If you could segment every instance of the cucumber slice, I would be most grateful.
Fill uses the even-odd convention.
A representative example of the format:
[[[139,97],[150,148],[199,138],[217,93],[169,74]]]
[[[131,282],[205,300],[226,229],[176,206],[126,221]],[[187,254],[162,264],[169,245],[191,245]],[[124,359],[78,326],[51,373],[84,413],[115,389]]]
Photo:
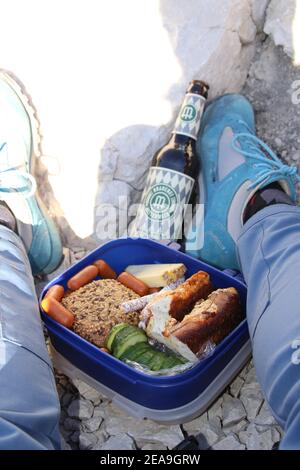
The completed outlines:
[[[173,357],[169,355],[165,354],[165,357],[163,363],[161,364],[161,368],[158,370],[166,369],[170,368],[173,363]]]
[[[179,364],[185,364],[189,361],[188,360],[181,356],[180,357],[176,356],[177,360],[181,363]]]
[[[162,366],[162,369],[170,369],[178,365],[180,365],[183,363],[178,360],[177,356],[173,355],[168,355],[165,361]]]
[[[113,340],[111,345],[111,349],[114,355],[114,348],[122,341],[128,336],[131,334],[138,333],[145,335],[144,331],[138,328],[131,325],[126,324],[126,326],[122,328],[118,331],[117,332]]]
[[[184,364],[179,360],[178,359],[176,356],[173,360],[173,365],[172,363],[171,368],[177,366]]]
[[[112,350],[113,354],[116,358],[120,358],[125,352],[127,350],[132,346],[139,343],[147,343],[147,338],[145,334],[141,330],[139,331],[135,331],[128,334],[124,336],[119,340],[117,335],[113,344],[113,348]],[[123,330],[119,333],[120,337],[124,331]]]
[[[134,345],[129,348],[121,355],[119,359],[123,361],[127,360],[137,362],[138,357],[143,353],[147,351],[150,347],[148,343],[146,343],[142,342]]]
[[[116,333],[114,341],[115,343],[115,345],[119,342],[123,340],[124,338],[130,334],[135,333],[137,333],[142,332],[140,333],[145,334],[142,330],[131,325],[126,324],[126,327],[125,327],[121,329]],[[112,350],[114,346],[114,344],[113,343],[112,346]]]
[[[149,367],[149,365],[157,353],[153,348],[150,348],[149,350],[140,355],[136,361],[137,362],[142,365]]]
[[[153,371],[158,371],[162,369],[162,366],[164,362],[166,359],[166,354],[158,351],[156,351],[156,353],[152,360],[151,360],[149,364],[149,368]]]
[[[111,330],[106,342],[106,346],[109,351],[111,351],[113,342],[118,332],[128,326],[126,323],[121,323],[116,325],[111,329]]]

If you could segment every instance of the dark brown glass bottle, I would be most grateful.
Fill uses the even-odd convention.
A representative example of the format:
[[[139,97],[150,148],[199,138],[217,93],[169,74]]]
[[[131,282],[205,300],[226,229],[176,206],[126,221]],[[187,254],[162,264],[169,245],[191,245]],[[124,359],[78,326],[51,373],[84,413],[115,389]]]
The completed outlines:
[[[209,86],[204,82],[197,80],[193,80],[186,91],[186,95],[169,142],[157,152],[152,161],[152,166],[168,168],[182,173],[195,179],[198,174],[198,161],[195,148],[196,141],[202,115],[203,105],[198,112],[198,116],[194,105],[191,101],[199,101],[204,104],[208,96]],[[193,99],[190,95],[199,95]]]
[[[196,141],[204,107],[208,94],[209,87],[205,82],[198,80],[193,80],[189,85],[169,142],[158,151],[153,159],[137,216],[130,229],[130,235],[162,240],[167,239],[177,240],[183,221],[185,205],[189,202],[194,189],[199,170],[196,152]]]

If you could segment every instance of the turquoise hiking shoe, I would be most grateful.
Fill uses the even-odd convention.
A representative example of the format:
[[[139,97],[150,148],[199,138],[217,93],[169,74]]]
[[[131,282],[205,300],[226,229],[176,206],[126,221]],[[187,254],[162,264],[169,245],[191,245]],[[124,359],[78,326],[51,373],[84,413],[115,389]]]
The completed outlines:
[[[239,265],[236,251],[236,242],[242,228],[244,211],[249,201],[257,190],[277,181],[292,200],[296,202],[296,184],[300,179],[297,173],[297,167],[285,165],[266,144],[255,136],[255,121],[253,109],[248,100],[241,95],[233,94],[228,94],[213,101],[208,105],[204,114],[197,143],[197,154],[201,163],[200,188],[200,203],[204,203],[204,244],[202,248],[196,251],[191,248],[192,244],[188,240],[194,239],[192,229],[188,234],[186,244],[186,252],[211,264],[223,269],[239,269]]]
[[[24,243],[34,275],[51,273],[59,264],[62,258],[62,246],[58,232],[52,220],[46,214],[46,210],[38,196],[35,179],[32,175],[34,171],[34,158],[39,155],[40,138],[39,133],[39,124],[32,106],[21,85],[7,73],[0,70],[0,199],[6,203],[16,219],[18,233]]]

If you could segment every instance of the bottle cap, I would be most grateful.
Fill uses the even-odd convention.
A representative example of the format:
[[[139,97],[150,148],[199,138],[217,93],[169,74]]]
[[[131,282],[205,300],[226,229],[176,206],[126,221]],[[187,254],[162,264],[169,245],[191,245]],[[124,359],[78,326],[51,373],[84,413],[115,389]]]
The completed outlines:
[[[210,87],[207,82],[206,82],[202,80],[199,80],[195,79],[191,81],[191,84],[196,84],[200,85],[204,87],[208,90],[210,89]]]
[[[189,85],[188,90],[189,92],[193,87],[193,92],[199,93],[200,94],[206,98],[208,97],[208,91],[210,87],[209,86],[207,83],[201,80],[197,80],[195,79],[191,81]]]

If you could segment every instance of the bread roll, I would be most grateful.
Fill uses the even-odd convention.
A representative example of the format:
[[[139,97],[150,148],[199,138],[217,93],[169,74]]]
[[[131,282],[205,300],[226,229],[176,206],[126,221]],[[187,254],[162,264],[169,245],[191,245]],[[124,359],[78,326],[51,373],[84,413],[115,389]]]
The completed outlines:
[[[182,321],[169,329],[165,334],[173,336],[186,345],[194,354],[198,354],[208,342],[217,344],[229,334],[240,322],[242,318],[241,307],[238,292],[233,288],[215,290],[211,293],[208,298],[197,303],[196,304],[190,314],[186,315]]]
[[[199,354],[209,342],[217,344],[229,334],[241,321],[242,315],[238,292],[233,288],[219,289],[211,293],[212,288],[208,273],[198,272],[172,292],[159,294],[145,308],[148,320],[146,331],[149,336],[164,344],[190,361],[195,363]],[[189,310],[189,314],[185,315]]]

